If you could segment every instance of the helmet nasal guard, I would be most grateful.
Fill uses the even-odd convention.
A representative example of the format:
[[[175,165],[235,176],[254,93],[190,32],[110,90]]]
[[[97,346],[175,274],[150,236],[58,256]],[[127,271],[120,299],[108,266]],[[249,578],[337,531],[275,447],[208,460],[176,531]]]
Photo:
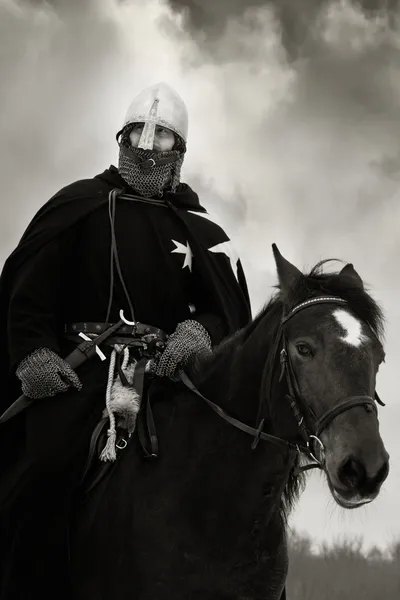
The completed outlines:
[[[188,115],[185,103],[176,91],[166,83],[160,82],[143,90],[134,98],[127,111],[122,129],[117,135],[117,139],[124,129],[129,125],[135,123],[144,123],[143,130],[139,141],[138,148],[145,150],[152,150],[154,142],[155,130],[157,126],[164,127],[172,131],[182,139],[185,145],[187,141],[188,127]]]

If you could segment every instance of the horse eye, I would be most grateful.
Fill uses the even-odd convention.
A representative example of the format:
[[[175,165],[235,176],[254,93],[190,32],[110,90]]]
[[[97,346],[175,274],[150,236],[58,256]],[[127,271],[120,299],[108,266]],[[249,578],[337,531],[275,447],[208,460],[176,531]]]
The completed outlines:
[[[312,354],[311,348],[306,344],[304,343],[299,343],[295,345],[298,352],[301,356],[311,356]]]

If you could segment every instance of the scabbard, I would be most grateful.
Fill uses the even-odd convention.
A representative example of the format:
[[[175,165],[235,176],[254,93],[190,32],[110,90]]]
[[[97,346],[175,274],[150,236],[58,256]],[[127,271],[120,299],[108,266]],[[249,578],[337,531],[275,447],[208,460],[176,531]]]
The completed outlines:
[[[70,353],[64,360],[70,365],[72,369],[76,369],[87,360],[95,355],[96,351],[96,347],[105,341],[125,323],[123,320],[121,320],[107,329],[102,333],[92,340],[85,340]],[[30,406],[35,400],[24,395],[22,395],[0,416],[0,425],[1,425]]]

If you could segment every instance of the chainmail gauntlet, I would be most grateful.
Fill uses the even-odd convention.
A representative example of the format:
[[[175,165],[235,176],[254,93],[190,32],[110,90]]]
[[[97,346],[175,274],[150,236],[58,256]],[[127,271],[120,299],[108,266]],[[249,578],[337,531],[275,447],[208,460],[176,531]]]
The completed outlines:
[[[175,331],[169,338],[165,348],[153,370],[154,374],[160,377],[168,377],[173,378],[179,370],[190,368],[198,358],[211,354],[212,350],[212,344],[210,336],[205,328],[198,322],[194,320],[186,320],[178,325]]]
[[[31,398],[36,399],[50,397],[65,391],[72,386],[78,390],[82,389],[82,385],[74,370],[60,357],[54,352],[47,348],[39,348],[23,359],[16,370],[16,374],[22,383],[22,390],[25,395]]]

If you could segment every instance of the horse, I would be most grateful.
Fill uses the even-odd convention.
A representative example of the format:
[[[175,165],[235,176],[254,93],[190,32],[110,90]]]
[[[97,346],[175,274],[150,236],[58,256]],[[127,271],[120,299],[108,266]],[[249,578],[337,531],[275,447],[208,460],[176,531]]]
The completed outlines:
[[[287,519],[305,484],[305,470],[317,467],[323,472],[334,501],[346,509],[354,509],[375,500],[389,472],[389,457],[379,432],[377,404],[383,404],[375,390],[377,372],[384,359],[382,310],[369,294],[352,264],[346,264],[341,271],[325,272],[325,260],[305,274],[283,257],[273,244],[278,280],[277,288],[267,304],[249,325],[221,343],[209,358],[200,361],[190,379],[183,374],[180,382],[170,383],[170,396],[164,391],[154,395],[153,411],[159,442],[159,457],[151,462],[142,458],[135,435],[119,456],[109,476],[97,484],[78,508],[70,535],[70,574],[73,599],[106,598],[149,600],[278,600],[283,596],[288,569]]]

